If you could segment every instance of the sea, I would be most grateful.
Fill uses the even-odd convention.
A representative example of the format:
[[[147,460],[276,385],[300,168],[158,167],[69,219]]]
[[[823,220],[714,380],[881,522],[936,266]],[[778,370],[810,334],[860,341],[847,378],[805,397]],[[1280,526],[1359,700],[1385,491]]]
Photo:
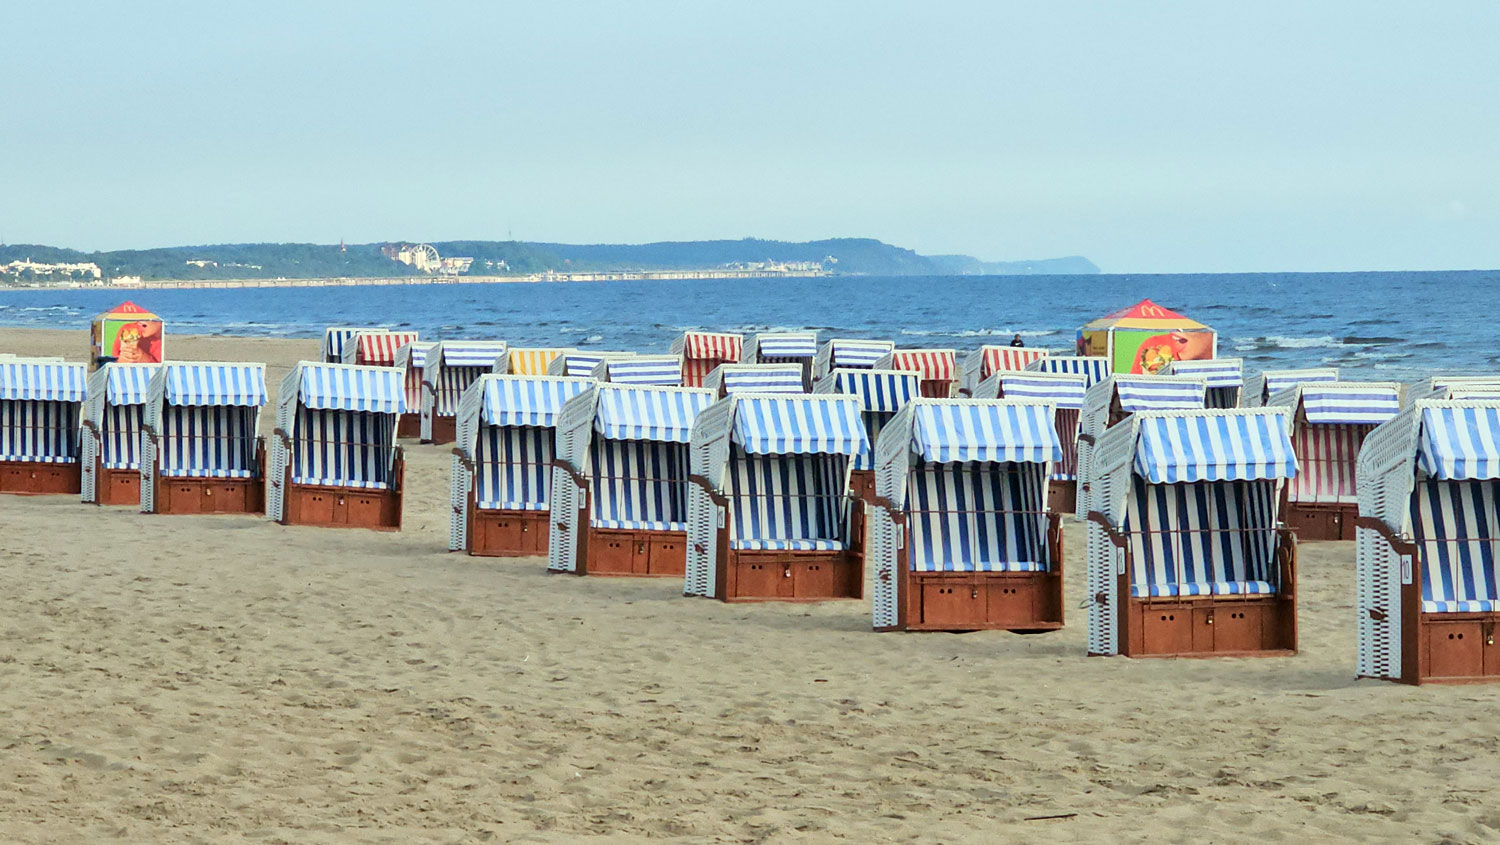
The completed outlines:
[[[1411,381],[1437,372],[1500,371],[1500,271],[1035,276],[894,277],[860,276],[793,278],[156,290],[62,289],[0,289],[0,326],[85,329],[91,316],[129,298],[165,317],[170,333],[317,339],[330,324],[417,329],[424,339],[465,338],[502,339],[521,346],[566,346],[662,353],[685,329],[743,332],[814,329],[824,336],[894,339],[898,347],[971,349],[1021,336],[1027,345],[1072,353],[1079,325],[1147,298],[1217,329],[1220,357],[1243,357],[1246,370],[1337,365],[1346,378]]]

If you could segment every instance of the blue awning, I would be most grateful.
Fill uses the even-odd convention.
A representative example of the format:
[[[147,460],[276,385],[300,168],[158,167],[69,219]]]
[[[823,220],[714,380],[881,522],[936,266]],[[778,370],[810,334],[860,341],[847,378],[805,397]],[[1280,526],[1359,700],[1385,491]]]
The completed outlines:
[[[832,374],[837,393],[850,394],[859,399],[863,412],[894,413],[912,399],[920,396],[920,378],[916,373],[886,370],[835,370]]]
[[[815,356],[817,351],[817,337],[815,333],[764,333],[756,336],[758,353],[761,357],[778,358],[810,358]]]
[[[64,362],[30,362],[22,360],[0,361],[0,400],[82,402],[87,395],[87,378],[84,365]]]
[[[166,368],[164,400],[169,404],[184,406],[235,406],[258,407],[266,403],[267,393],[263,367],[259,365],[230,364],[167,363]]]
[[[1116,390],[1123,412],[1134,413],[1148,411],[1202,409],[1205,403],[1205,389],[1202,383],[1191,383],[1145,378],[1120,377],[1116,381]]]
[[[1421,434],[1418,445],[1418,467],[1430,477],[1439,480],[1471,480],[1500,478],[1500,404],[1486,403],[1472,406],[1425,408],[1422,412]]]
[[[741,397],[737,402],[732,439],[750,454],[830,454],[857,455],[870,447],[857,402],[848,396],[820,395],[809,396],[761,396]]]
[[[1062,460],[1062,451],[1047,406],[1039,404],[924,403],[915,407],[912,448],[927,461],[945,463],[977,461],[1038,463]]]
[[[498,358],[506,352],[508,345],[503,341],[442,341],[439,345],[445,367],[481,367],[487,370],[492,369]]]
[[[1400,411],[1397,387],[1391,386],[1363,386],[1348,384],[1333,383],[1306,385],[1301,392],[1304,411],[1308,422],[1316,424],[1379,424],[1395,417]]]
[[[1239,387],[1243,385],[1242,362],[1238,359],[1209,359],[1205,360],[1194,360],[1174,361],[1170,366],[1172,375],[1186,375],[1203,379],[1209,388]]]
[[[712,402],[712,394],[708,391],[692,389],[672,389],[601,385],[599,402],[595,420],[595,430],[605,438],[620,440],[641,440],[685,443],[689,441],[691,429],[697,415]]]
[[[145,404],[151,380],[160,368],[160,364],[131,364],[111,363],[105,365],[106,373],[106,403],[115,406],[128,406]]]
[[[1265,383],[1264,390],[1267,397],[1299,384],[1304,384],[1334,382],[1338,380],[1338,374],[1336,370],[1330,369],[1272,371],[1264,373]]]
[[[406,356],[405,365],[412,368],[425,369],[429,353],[439,345],[435,342],[427,342],[417,341],[398,348],[397,353],[397,366],[401,364],[402,356]]]
[[[1029,375],[1023,371],[1004,371],[998,375],[1002,398],[1043,401],[1063,409],[1082,409],[1087,388],[1083,379],[1067,380]]]
[[[1297,472],[1296,457],[1281,414],[1273,411],[1240,414],[1210,413],[1187,416],[1141,416],[1134,465],[1135,473],[1152,483],[1278,479],[1294,478]]]
[[[753,367],[726,369],[722,370],[722,383],[726,394],[741,393],[805,393],[802,367],[797,365],[759,365]]]
[[[837,368],[869,369],[873,367],[878,360],[894,350],[894,342],[885,341],[834,340],[831,355],[831,366]]]
[[[405,413],[404,373],[397,369],[303,362],[300,389],[300,401],[308,408],[324,410],[337,410],[385,413]]]
[[[1036,360],[1027,365],[1028,370],[1043,372],[1075,374],[1085,376],[1088,388],[1110,376],[1110,367],[1108,358],[1089,356],[1048,356]]]
[[[620,384],[669,387],[682,385],[682,362],[679,358],[637,357],[606,361],[607,381]]]
[[[500,377],[486,380],[481,414],[484,422],[494,426],[521,426],[552,427],[564,403],[594,384],[591,380],[583,378],[527,377]]]

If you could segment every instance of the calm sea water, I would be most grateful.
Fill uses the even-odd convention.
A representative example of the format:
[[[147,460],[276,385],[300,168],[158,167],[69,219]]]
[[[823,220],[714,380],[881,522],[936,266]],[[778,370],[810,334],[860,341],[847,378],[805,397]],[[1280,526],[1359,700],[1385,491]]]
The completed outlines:
[[[1411,380],[1436,371],[1500,370],[1500,341],[1494,306],[1500,296],[1500,271],[1414,273],[1126,275],[1020,277],[854,277],[803,279],[670,281],[155,291],[0,291],[0,325],[83,329],[91,316],[129,297],[165,316],[169,332],[251,336],[320,337],[326,325],[377,325],[419,329],[424,338],[496,338],[518,345],[559,345],[662,352],[685,328],[750,332],[778,329],[812,329],[831,335],[889,338],[901,346],[974,348],[985,343],[1004,343],[1018,331],[1031,346],[1071,351],[1078,325],[1147,297],[1218,329],[1221,355],[1244,357],[1248,371],[1270,367],[1338,365],[1354,378]]]

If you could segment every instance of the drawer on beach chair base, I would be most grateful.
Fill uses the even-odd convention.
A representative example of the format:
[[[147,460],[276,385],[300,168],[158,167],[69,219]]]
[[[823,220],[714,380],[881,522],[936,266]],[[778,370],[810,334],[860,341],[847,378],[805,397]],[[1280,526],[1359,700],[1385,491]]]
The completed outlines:
[[[1060,629],[1064,623],[1061,570],[1030,572],[908,572],[907,584],[900,594],[905,597],[904,625],[897,630],[918,631],[963,631],[982,630],[1043,631]]]
[[[475,508],[470,509],[470,533],[469,554],[477,556],[510,557],[545,556],[548,550],[549,523],[550,513],[544,510],[500,509]]]
[[[263,478],[166,478],[158,476],[156,480],[155,514],[263,514],[265,499]]]
[[[402,500],[402,489],[374,489],[287,483],[285,511],[282,524],[330,527],[355,527],[382,530],[399,530],[401,526]]]
[[[1130,657],[1221,656],[1276,656],[1294,654],[1296,642],[1295,627],[1296,611],[1294,595],[1237,597],[1198,597],[1140,600],[1134,599],[1125,602],[1125,618],[1121,621],[1125,647],[1121,653]]]
[[[431,439],[425,439],[420,442],[442,445],[456,442],[456,416],[448,415],[433,415],[431,423]]]
[[[141,475],[139,469],[108,469],[96,463],[95,476],[97,480],[96,499],[95,503],[101,505],[138,505],[140,501],[140,491]]]
[[[1355,523],[1358,516],[1358,505],[1354,503],[1307,503],[1289,502],[1286,509],[1286,525],[1297,533],[1298,541],[1355,540]]]
[[[1500,621],[1500,612],[1424,612],[1419,615],[1414,660],[1405,661],[1417,670],[1411,678],[1402,680],[1409,683],[1476,683],[1500,681],[1500,646],[1495,643],[1495,630]]]
[[[1077,506],[1077,480],[1050,479],[1048,486],[1048,510],[1053,513],[1074,513]]]
[[[421,414],[413,412],[400,414],[398,420],[396,437],[400,438],[415,439],[420,438],[421,428]]]
[[[605,576],[684,577],[686,564],[686,530],[638,530],[591,527],[586,533],[586,538],[579,556],[578,574]]]
[[[50,494],[81,494],[81,467],[79,463],[62,463],[27,461],[0,461],[0,493],[7,493],[31,495]]]
[[[864,565],[863,554],[858,551],[828,550],[742,550],[726,549],[720,554],[716,582],[718,599],[727,602],[754,601],[824,601],[834,599],[859,599],[863,597]]]

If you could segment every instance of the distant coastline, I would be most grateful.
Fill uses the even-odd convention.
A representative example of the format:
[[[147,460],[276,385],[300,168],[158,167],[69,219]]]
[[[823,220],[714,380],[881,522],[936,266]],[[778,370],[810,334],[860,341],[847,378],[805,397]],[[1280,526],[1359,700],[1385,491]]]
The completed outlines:
[[[283,279],[159,280],[110,284],[69,282],[44,284],[0,286],[0,292],[8,290],[117,290],[121,291],[154,290],[268,288],[290,288],[356,286],[412,286],[447,285],[584,283],[633,280],[758,279],[817,278],[832,275],[825,272],[778,273],[761,271],[710,270],[697,271],[644,271],[557,273],[553,272],[507,276],[470,276],[334,277],[329,278]]]

